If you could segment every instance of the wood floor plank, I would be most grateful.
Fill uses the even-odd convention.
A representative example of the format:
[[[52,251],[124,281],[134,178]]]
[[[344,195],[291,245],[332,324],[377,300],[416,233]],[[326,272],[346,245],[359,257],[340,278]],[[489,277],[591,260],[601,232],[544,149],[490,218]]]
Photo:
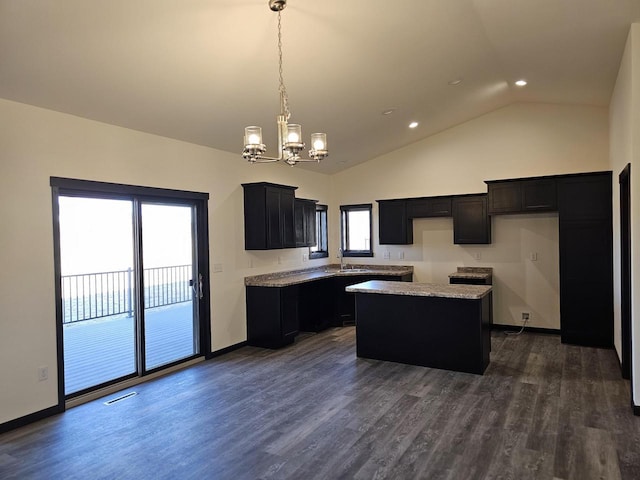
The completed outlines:
[[[5,479],[196,479],[438,479],[537,479],[560,480],[600,478],[629,480],[640,478],[640,419],[631,413],[629,383],[622,379],[614,351],[563,345],[557,336],[526,333],[516,336],[493,333],[491,363],[483,376],[356,358],[353,326],[300,336],[291,346],[277,351],[247,347],[135,387],[136,395],[107,407],[102,399],[76,407],[67,412],[0,435],[0,478]]]

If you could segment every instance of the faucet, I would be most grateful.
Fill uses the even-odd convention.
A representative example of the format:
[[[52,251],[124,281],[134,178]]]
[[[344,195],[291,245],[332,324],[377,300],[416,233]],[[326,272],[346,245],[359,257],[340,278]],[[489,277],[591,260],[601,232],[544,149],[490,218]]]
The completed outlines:
[[[344,259],[343,250],[341,246],[338,250],[338,255],[340,259],[340,270],[344,270],[345,268],[344,263]]]

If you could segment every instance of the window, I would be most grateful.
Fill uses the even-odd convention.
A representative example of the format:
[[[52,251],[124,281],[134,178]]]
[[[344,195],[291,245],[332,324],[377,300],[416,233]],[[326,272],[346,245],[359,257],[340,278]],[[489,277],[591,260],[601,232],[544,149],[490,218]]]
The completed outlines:
[[[372,204],[361,204],[359,205],[344,205],[340,207],[341,211],[341,246],[344,257],[373,257],[371,241],[372,233]]]
[[[316,245],[311,247],[310,246],[309,259],[328,257],[328,240],[327,217],[327,205],[316,204]]]

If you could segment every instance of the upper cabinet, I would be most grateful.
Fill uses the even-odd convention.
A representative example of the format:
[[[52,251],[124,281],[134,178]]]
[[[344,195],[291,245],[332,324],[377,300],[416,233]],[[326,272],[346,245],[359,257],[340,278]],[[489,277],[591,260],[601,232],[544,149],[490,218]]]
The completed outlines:
[[[491,223],[488,214],[486,194],[479,194],[454,197],[452,201],[454,237],[454,244],[491,244]]]
[[[315,246],[317,241],[316,236],[316,201],[296,198],[295,201],[294,220],[295,230],[295,239],[296,247],[308,247]]]
[[[553,178],[531,178],[529,179],[522,179],[491,181],[487,181],[488,187],[488,211],[489,215],[502,214],[510,214],[534,212],[557,211],[557,180]]]
[[[411,221],[407,215],[407,200],[378,200],[379,216],[379,244],[404,245],[413,243],[413,226]]]
[[[243,184],[244,192],[244,210],[245,250],[258,250],[292,248],[296,246],[294,217],[295,187],[280,185],[264,182]]]
[[[454,244],[491,244],[490,219],[487,212],[487,194],[475,194],[473,195],[460,195],[401,199],[385,200],[378,200],[379,210],[379,244],[384,245],[405,245],[413,243],[413,218],[441,217],[453,217],[454,233]]]
[[[407,200],[407,214],[409,218],[447,217],[452,216],[452,197],[448,196],[440,196],[436,197],[430,197],[410,199]]]

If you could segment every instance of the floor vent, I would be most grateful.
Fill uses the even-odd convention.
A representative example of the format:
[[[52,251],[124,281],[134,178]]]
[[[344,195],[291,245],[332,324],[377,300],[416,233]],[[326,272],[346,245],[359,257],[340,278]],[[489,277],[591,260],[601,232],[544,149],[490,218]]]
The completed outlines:
[[[137,395],[137,392],[131,392],[118,397],[103,403],[106,405],[111,405],[115,403]]]

